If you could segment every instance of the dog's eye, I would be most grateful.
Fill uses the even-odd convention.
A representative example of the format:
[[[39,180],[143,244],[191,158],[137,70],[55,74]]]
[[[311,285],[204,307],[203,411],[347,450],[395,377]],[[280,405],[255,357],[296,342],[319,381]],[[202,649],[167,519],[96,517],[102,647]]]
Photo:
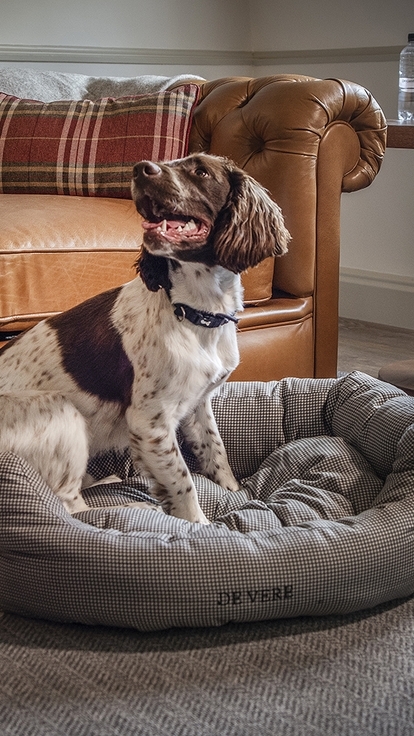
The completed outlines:
[[[207,177],[209,176],[209,172],[203,167],[197,167],[197,169],[195,169],[195,174],[200,177]]]

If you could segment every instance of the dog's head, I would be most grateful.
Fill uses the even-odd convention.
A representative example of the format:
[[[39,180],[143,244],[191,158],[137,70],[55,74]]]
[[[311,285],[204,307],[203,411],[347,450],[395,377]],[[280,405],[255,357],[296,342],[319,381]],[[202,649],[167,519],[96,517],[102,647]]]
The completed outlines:
[[[268,256],[285,254],[290,237],[285,227],[281,210],[263,187],[242,170],[226,159],[206,154],[193,154],[183,159],[157,164],[145,160],[136,164],[133,171],[132,194],[138,211],[144,218],[144,247],[136,265],[148,288],[155,290],[161,286],[167,288],[165,281],[168,269],[165,260],[202,262],[208,265],[219,265],[237,274],[256,265]]]

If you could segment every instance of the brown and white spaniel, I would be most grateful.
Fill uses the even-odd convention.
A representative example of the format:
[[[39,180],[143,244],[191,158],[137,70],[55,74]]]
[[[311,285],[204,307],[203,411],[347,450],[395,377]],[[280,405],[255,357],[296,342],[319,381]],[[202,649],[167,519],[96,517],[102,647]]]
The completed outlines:
[[[86,475],[88,458],[109,449],[129,447],[136,470],[152,480],[151,490],[166,512],[192,522],[209,523],[199,505],[193,481],[177,443],[176,433],[179,426],[198,463],[201,472],[228,490],[238,489],[210,405],[210,393],[226,379],[239,362],[236,334],[236,315],[243,307],[240,273],[267,257],[285,253],[289,239],[280,209],[262,186],[228,160],[205,154],[197,154],[167,163],[139,162],[133,170],[132,195],[138,211],[144,218],[144,241],[137,263],[138,276],[131,282],[95,297],[58,316],[51,317],[15,339],[0,352],[0,451],[11,451],[29,461],[72,514],[87,508],[80,490],[94,480]]]

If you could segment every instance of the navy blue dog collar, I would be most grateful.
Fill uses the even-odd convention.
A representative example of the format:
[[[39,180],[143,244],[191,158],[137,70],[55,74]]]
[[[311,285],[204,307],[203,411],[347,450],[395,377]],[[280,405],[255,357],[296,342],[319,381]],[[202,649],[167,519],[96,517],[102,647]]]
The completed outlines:
[[[192,324],[209,328],[216,328],[224,325],[231,321],[237,324],[238,320],[234,315],[229,315],[218,313],[214,314],[209,312],[194,309],[186,304],[178,303],[174,303],[174,313],[179,321],[183,321],[185,319],[189,320]]]

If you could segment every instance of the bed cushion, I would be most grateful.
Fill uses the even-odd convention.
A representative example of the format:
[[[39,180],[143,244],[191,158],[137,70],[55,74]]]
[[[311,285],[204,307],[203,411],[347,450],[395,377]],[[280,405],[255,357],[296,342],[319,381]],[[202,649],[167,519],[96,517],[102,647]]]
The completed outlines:
[[[347,613],[414,593],[414,535],[412,525],[414,506],[414,401],[396,388],[356,372],[339,379],[289,379],[268,383],[228,383],[214,396],[214,409],[234,472],[240,480],[240,491],[230,493],[196,473],[194,460],[183,446],[200,498],[202,508],[213,524],[202,526],[167,516],[154,503],[147,509],[115,508],[108,505],[138,499],[151,501],[146,480],[135,475],[128,453],[109,453],[93,460],[90,467],[102,477],[115,473],[123,477],[123,482],[96,486],[84,494],[89,504],[98,507],[71,517],[34,470],[21,459],[7,453],[0,461],[0,608],[17,613],[61,621],[120,626],[149,630],[180,626],[202,626],[285,617]]]

